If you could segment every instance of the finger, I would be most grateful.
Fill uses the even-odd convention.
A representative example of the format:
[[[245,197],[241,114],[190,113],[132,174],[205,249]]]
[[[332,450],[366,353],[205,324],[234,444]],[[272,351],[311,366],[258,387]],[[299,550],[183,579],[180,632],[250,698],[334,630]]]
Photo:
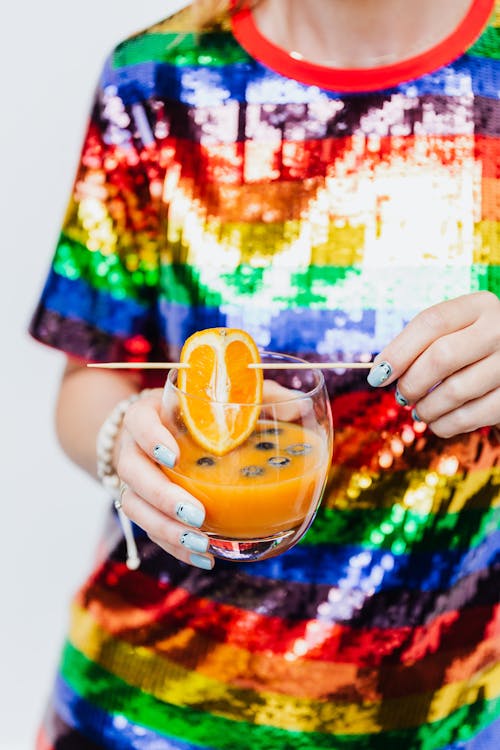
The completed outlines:
[[[263,415],[287,422],[297,419],[306,415],[311,412],[312,406],[312,399],[306,396],[303,391],[285,387],[273,380],[264,380],[263,387],[263,402],[264,406],[262,410]]]
[[[495,389],[500,381],[500,353],[496,353],[455,373],[441,382],[438,386],[415,403],[415,409],[420,419],[429,424],[466,403],[482,396]]]
[[[215,561],[213,556],[209,554],[201,554],[193,552],[181,551],[181,553],[177,554],[176,548],[168,544],[164,544],[161,540],[150,536],[151,540],[169,554],[175,557],[179,560],[195,567],[205,570],[211,570],[214,566]]]
[[[434,386],[470,365],[485,360],[494,350],[494,337],[489,330],[484,331],[482,325],[477,321],[466,328],[442,337],[435,341],[411,364],[398,381],[398,387],[399,395],[409,403],[414,404],[425,396]]]
[[[286,387],[274,380],[269,379],[265,379],[263,383],[263,392],[262,399],[263,403],[273,403],[279,401],[285,401],[299,397],[302,395],[302,391],[300,391]]]
[[[449,438],[464,433],[470,432],[481,427],[494,425],[500,423],[500,387],[483,396],[468,402],[436,420],[428,425],[433,432],[438,436],[444,438]]]
[[[134,439],[146,454],[162,465],[172,468],[178,458],[179,450],[175,440],[169,431],[163,424],[160,417],[161,395],[161,389],[156,389],[149,395],[135,402],[128,408],[124,418],[124,429],[131,433]]]
[[[123,448],[120,453],[117,466],[117,473],[120,479],[136,493],[145,499],[165,516],[176,519],[195,527],[201,527],[205,518],[205,510],[203,504],[184,489],[170,480],[156,464],[140,450],[130,434],[126,432],[122,435]]]
[[[192,556],[196,560],[207,552],[209,544],[209,539],[206,534],[190,529],[175,521],[169,519],[129,488],[122,493],[122,509],[129,519],[135,523],[147,533],[157,543],[178,559],[190,563]]]
[[[368,376],[368,382],[373,386],[387,385],[391,383],[407,370],[420,354],[428,348],[433,342],[442,337],[465,328],[473,324],[485,309],[498,308],[498,298],[492,292],[479,292],[466,295],[440,303],[426,309],[413,318],[404,329],[374,360],[375,364]]]

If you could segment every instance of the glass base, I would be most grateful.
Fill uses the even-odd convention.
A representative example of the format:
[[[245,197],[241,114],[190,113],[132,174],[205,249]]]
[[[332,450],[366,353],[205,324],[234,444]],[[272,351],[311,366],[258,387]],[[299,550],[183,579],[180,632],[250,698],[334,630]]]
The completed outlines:
[[[285,552],[297,539],[298,528],[285,531],[280,532],[271,536],[247,540],[227,538],[220,537],[214,533],[206,532],[210,539],[208,551],[218,558],[234,561],[248,562],[261,560]]]

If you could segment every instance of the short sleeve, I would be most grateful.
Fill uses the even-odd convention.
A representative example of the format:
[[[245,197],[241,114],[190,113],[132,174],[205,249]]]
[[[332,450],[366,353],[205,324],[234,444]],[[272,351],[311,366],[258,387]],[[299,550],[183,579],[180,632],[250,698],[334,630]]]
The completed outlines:
[[[38,340],[78,358],[89,361],[123,360],[127,361],[148,360],[158,346],[157,292],[158,286],[161,188],[163,180],[158,150],[146,103],[137,98],[126,102],[118,95],[111,56],[104,67],[95,94],[71,196],[43,291],[29,327],[30,333]]]

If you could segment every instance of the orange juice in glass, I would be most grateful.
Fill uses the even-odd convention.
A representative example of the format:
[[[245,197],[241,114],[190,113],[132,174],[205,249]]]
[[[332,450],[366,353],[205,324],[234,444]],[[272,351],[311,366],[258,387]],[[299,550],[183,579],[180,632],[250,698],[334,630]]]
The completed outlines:
[[[203,529],[210,538],[209,551],[217,557],[238,561],[260,560],[281,553],[296,543],[304,534],[312,522],[320,503],[330,465],[332,449],[332,423],[329,403],[322,372],[316,369],[296,370],[292,366],[302,361],[283,354],[261,352],[261,362],[272,367],[264,371],[262,400],[257,403],[238,403],[214,400],[203,393],[187,393],[178,387],[178,370],[171,370],[164,388],[162,408],[162,419],[179,444],[180,456],[173,469],[163,469],[172,481],[180,485],[203,503],[206,513]],[[239,445],[219,455],[199,443],[188,428],[183,414],[188,414],[191,407],[198,413],[207,414],[207,424],[211,421],[229,425],[239,419],[244,421],[246,413],[253,415],[251,432]],[[288,365],[289,369],[272,369],[273,365]]]

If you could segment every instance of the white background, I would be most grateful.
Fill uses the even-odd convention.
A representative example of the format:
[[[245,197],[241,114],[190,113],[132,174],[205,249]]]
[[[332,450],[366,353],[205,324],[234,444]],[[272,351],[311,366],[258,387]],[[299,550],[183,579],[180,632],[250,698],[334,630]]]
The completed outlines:
[[[1,505],[0,586],[0,750],[30,750],[51,684],[67,622],[67,608],[70,597],[88,571],[107,501],[97,485],[67,460],[56,443],[53,428],[53,406],[63,361],[62,355],[36,343],[27,336],[26,329],[48,267],[72,183],[93,90],[104,58],[118,41],[167,15],[171,8],[187,4],[184,0],[149,0],[145,3],[126,0],[85,0],[84,4],[57,0],[44,0],[38,3],[2,3],[0,65],[0,347],[1,441],[0,501]]]

